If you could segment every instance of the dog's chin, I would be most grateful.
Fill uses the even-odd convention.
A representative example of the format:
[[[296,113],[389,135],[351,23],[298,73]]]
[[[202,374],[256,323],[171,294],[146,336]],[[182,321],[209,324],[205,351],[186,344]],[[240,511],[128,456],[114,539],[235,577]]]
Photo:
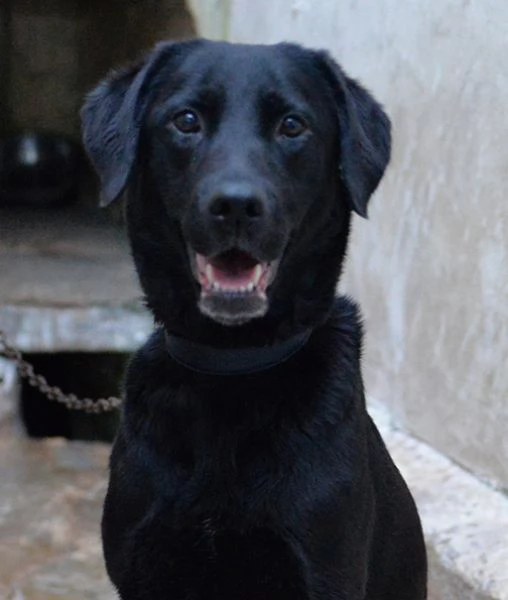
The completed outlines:
[[[229,326],[237,326],[245,324],[254,319],[259,318],[265,315],[268,309],[268,301],[266,297],[262,297],[258,295],[250,294],[246,297],[241,297],[217,293],[206,294],[202,293],[198,303],[198,307],[203,314],[222,325]]]
[[[259,261],[251,255],[239,250],[233,249],[217,255],[208,257],[194,252],[191,259],[193,273],[201,288],[198,306],[202,313],[216,322],[226,326],[238,326],[263,316],[267,313],[269,306],[267,290],[275,277],[279,261],[265,262]]]

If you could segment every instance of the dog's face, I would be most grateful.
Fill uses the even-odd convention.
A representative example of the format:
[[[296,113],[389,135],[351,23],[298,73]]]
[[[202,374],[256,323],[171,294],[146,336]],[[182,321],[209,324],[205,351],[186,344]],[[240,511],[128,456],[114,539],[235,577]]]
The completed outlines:
[[[227,326],[281,319],[285,313],[300,321],[302,303],[318,317],[331,299],[345,249],[351,208],[365,216],[368,198],[378,184],[389,158],[389,122],[377,103],[324,54],[285,44],[274,46],[248,46],[200,41],[160,45],[139,65],[109,78],[91,94],[83,111],[85,144],[102,180],[104,203],[109,203],[129,188],[129,225],[134,254],[143,287],[156,316],[171,328],[171,314],[192,313],[196,307],[205,318]]]

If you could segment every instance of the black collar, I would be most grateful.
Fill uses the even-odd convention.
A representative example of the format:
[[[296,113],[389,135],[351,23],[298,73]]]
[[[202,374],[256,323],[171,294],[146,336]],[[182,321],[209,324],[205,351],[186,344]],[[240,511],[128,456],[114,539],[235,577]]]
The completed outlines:
[[[310,329],[274,345],[255,347],[229,348],[216,348],[208,346],[166,333],[165,334],[167,351],[174,360],[189,369],[202,374],[213,375],[244,375],[266,370],[286,361],[303,347],[308,340],[312,332]]]

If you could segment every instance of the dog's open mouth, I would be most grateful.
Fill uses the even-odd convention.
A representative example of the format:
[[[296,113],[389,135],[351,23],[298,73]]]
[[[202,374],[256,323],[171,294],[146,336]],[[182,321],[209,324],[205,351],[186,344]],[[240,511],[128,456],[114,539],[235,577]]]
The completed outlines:
[[[206,257],[198,253],[194,254],[194,269],[195,275],[201,287],[199,306],[202,312],[213,319],[223,324],[230,325],[238,325],[265,314],[268,308],[267,289],[274,277],[276,268],[275,263],[261,262],[248,253],[238,249],[233,249],[212,257]]]
[[[204,293],[217,293],[243,295],[250,294],[265,295],[271,269],[270,264],[259,262],[249,254],[238,250],[231,250],[215,257],[209,258],[196,253],[196,263],[198,271],[198,277]]]

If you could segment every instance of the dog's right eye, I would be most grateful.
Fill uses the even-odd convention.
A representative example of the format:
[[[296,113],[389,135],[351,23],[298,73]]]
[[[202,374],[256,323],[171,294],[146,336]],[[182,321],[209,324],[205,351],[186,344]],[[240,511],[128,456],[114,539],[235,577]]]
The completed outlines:
[[[187,134],[191,134],[198,133],[201,129],[201,122],[199,116],[194,111],[190,110],[185,110],[178,113],[172,118],[171,123],[177,129],[182,133]]]
[[[308,127],[304,119],[296,115],[287,115],[281,122],[278,127],[277,133],[282,136],[289,138],[294,138],[298,137],[307,131]]]

